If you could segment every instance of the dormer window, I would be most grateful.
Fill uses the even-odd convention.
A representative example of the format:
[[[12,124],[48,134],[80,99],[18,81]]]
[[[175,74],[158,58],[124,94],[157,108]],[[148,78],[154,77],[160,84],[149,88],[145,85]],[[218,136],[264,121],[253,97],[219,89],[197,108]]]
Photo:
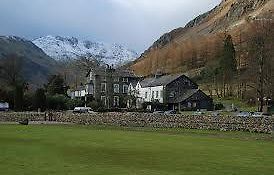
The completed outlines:
[[[114,77],[114,82],[119,82],[120,80],[120,78],[118,77]]]
[[[123,82],[128,82],[128,78],[127,77],[123,77]]]

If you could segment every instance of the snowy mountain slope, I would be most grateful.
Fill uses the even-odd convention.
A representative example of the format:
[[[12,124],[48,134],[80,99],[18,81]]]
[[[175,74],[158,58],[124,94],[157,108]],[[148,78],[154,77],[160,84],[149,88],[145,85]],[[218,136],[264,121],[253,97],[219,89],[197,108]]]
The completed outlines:
[[[127,62],[132,61],[138,57],[137,53],[117,44],[109,44],[101,42],[85,41],[72,37],[50,36],[46,36],[33,40],[33,43],[44,51],[48,55],[56,60],[60,61],[64,61],[78,58],[81,56],[93,56],[98,60],[110,65],[114,65],[116,66]]]

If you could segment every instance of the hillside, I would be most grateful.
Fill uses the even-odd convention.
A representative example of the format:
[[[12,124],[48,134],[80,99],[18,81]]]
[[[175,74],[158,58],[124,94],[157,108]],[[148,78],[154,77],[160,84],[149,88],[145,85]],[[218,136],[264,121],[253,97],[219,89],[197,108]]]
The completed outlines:
[[[202,68],[211,61],[218,58],[217,49],[222,45],[224,32],[228,33],[232,35],[237,51],[241,50],[236,46],[241,42],[238,34],[242,32],[249,33],[249,28],[247,27],[252,21],[273,19],[274,0],[223,0],[220,4],[210,11],[199,16],[184,26],[186,27],[179,28],[165,34],[158,40],[147,50],[143,53],[139,59],[132,63],[131,67],[137,74],[145,76],[150,75],[158,71],[169,73],[186,72],[190,73],[195,72],[201,68]],[[237,56],[239,57],[239,52],[237,52]]]
[[[28,83],[32,85],[37,86],[41,85],[47,81],[48,75],[54,72],[56,67],[56,61],[45,54],[41,49],[36,46],[30,41],[18,37],[8,36],[1,36],[0,39],[0,60],[8,56],[8,55],[15,54],[21,59],[20,61],[22,64],[22,69],[23,77]]]
[[[117,66],[124,63],[130,62],[138,57],[137,53],[122,46],[118,44],[111,44],[100,42],[91,41],[85,40],[81,40],[74,37],[49,36],[48,36],[46,36],[33,40],[33,43],[43,50],[46,54],[58,61],[68,61],[75,60],[80,57],[85,56],[90,56],[104,63]]]

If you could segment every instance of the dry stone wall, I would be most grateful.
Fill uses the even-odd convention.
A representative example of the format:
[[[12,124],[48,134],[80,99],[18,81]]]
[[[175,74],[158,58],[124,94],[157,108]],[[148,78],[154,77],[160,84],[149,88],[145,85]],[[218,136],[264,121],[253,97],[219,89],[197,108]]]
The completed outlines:
[[[194,116],[172,115],[157,114],[141,113],[111,113],[89,114],[56,113],[53,113],[52,119],[55,121],[60,122],[79,124],[86,125],[104,125],[111,126],[134,127],[142,127],[165,128],[175,128],[198,129],[218,130],[225,131],[245,131],[252,132],[273,133],[274,121],[273,117],[244,117],[222,116],[218,117],[206,116]],[[45,121],[45,117],[49,116],[44,113],[0,113],[0,122],[17,122],[27,118],[32,121]]]

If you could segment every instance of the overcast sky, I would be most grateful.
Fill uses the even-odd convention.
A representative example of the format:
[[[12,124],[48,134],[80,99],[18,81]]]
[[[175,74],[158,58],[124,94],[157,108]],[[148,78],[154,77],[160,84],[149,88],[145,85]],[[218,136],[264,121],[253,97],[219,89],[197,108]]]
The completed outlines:
[[[222,0],[0,0],[0,35],[15,35],[31,39],[47,35],[75,36],[83,39],[87,39],[103,41],[111,43],[119,43],[137,51],[141,52],[148,47],[163,34],[173,29],[184,25],[196,16],[207,11],[217,5]]]

